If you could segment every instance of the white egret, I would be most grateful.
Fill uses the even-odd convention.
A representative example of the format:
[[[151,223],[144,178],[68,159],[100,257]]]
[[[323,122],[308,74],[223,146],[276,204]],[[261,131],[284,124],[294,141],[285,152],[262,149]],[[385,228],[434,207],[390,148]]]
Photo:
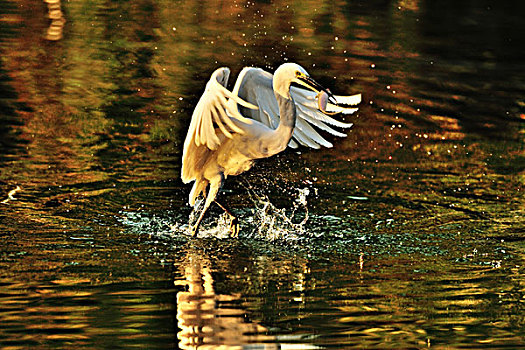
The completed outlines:
[[[195,206],[196,198],[202,193],[206,198],[204,206],[196,222],[191,228],[191,236],[196,236],[200,224],[206,211],[214,200],[228,175],[237,175],[248,170],[256,159],[269,157],[285,150],[287,146],[295,148],[299,145],[315,148],[332,147],[331,143],[324,139],[313,127],[340,137],[347,135],[334,129],[328,125],[347,129],[353,125],[335,120],[330,116],[337,113],[350,114],[355,112],[358,108],[347,108],[339,105],[357,105],[361,100],[361,95],[345,96],[335,96],[328,90],[316,83],[300,65],[293,63],[284,63],[276,70],[274,75],[258,68],[249,67],[242,70],[231,92],[226,87],[230,72],[228,68],[223,67],[214,71],[201,97],[194,110],[184,145],[181,176],[184,183],[195,181],[189,196],[190,205]],[[238,226],[236,218],[217,202],[231,217],[230,232],[232,236],[238,235]],[[292,82],[303,86],[314,91],[292,86]],[[204,192],[209,184],[208,195]]]

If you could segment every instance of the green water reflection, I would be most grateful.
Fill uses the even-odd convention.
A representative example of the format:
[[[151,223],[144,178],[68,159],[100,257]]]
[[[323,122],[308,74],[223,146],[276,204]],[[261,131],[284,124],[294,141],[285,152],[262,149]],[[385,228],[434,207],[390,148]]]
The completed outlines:
[[[211,348],[215,346],[277,348],[523,348],[525,192],[525,78],[523,74],[524,30],[521,2],[384,1],[212,2],[150,0],[124,1],[40,2],[21,0],[0,3],[0,260],[0,347],[8,349],[37,348]],[[205,227],[216,236],[192,241],[183,234],[191,209],[185,204],[189,189],[179,181],[181,147],[191,113],[211,72],[219,66],[230,66],[234,77],[244,65],[253,65],[272,70],[285,61],[298,61],[319,81],[338,93],[364,93],[359,114],[346,120],[355,124],[347,138],[334,140],[334,149],[289,151],[258,163],[250,172],[227,180],[223,197],[241,218],[240,240],[220,239],[219,209],[213,207]],[[276,208],[297,213],[296,224],[306,216],[297,194],[307,189],[308,220],[304,226],[284,225]],[[53,23],[57,5],[66,21],[54,38],[48,36]]]

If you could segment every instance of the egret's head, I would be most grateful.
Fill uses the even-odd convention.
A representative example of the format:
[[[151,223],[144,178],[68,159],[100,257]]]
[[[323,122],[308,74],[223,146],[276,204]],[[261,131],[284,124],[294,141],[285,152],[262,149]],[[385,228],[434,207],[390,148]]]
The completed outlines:
[[[274,78],[274,82],[276,81],[279,83],[286,83],[290,84],[294,82],[297,82],[300,77],[309,77],[309,75],[305,69],[299,65],[295,63],[285,63],[280,65],[275,72]]]
[[[314,80],[313,80],[305,69],[296,63],[284,63],[275,71],[274,80],[274,85],[277,92],[284,96],[289,94],[290,84],[295,83],[303,86],[318,93],[322,91],[327,93],[332,103],[336,102],[331,92],[323,87]]]

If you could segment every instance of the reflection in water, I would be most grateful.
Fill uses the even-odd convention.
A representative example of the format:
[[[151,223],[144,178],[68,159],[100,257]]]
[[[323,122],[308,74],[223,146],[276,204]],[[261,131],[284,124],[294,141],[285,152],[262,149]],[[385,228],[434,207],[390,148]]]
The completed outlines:
[[[0,202],[2,204],[6,204],[10,201],[16,200],[17,199],[13,196],[22,189],[18,185],[16,188],[8,192],[7,196],[8,197]]]
[[[244,309],[240,294],[220,294],[215,291],[213,274],[220,272],[220,266],[214,266],[211,260],[197,250],[190,248],[187,252],[184,261],[180,262],[180,268],[183,272],[184,279],[175,280],[175,285],[187,287],[187,291],[177,292],[177,314],[179,347],[183,349],[213,349],[217,348],[232,349],[319,349],[317,345],[301,342],[305,338],[310,338],[301,333],[295,334],[269,335],[273,333],[267,328],[250,319],[249,312]],[[294,281],[289,294],[286,298],[301,309],[306,306],[307,282],[303,279],[308,270],[305,266],[301,266],[302,271],[292,274]],[[235,284],[241,282],[243,292],[248,292],[259,283],[264,283],[259,276],[253,274],[246,266],[242,273],[239,266],[232,266],[238,275],[231,282]],[[274,295],[269,298],[272,303],[278,303],[279,295]],[[282,272],[291,272],[291,268],[282,266]],[[264,316],[270,316],[280,310],[274,309]],[[264,257],[260,260],[263,268],[267,263]]]
[[[226,349],[240,348],[244,344],[248,344],[272,341],[272,337],[263,336],[267,329],[260,325],[247,321],[245,311],[240,308],[235,308],[235,302],[238,301],[239,296],[216,294],[214,290],[213,279],[209,265],[210,261],[196,254],[189,253],[183,265],[185,280],[177,280],[174,284],[187,286],[188,291],[177,293],[177,316],[179,331],[177,335],[181,349],[211,349],[220,345]],[[278,347],[271,345],[265,345],[262,349],[277,349]]]
[[[61,9],[61,0],[44,0],[45,3],[47,3],[48,12],[48,16],[51,21],[46,33],[46,40],[56,41],[62,39],[64,26],[66,22],[65,18]]]

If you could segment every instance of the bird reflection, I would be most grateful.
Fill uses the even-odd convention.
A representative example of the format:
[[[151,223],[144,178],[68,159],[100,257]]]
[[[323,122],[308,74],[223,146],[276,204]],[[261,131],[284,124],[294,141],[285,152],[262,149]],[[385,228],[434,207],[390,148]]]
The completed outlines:
[[[61,8],[61,0],[44,0],[45,3],[47,3],[48,11],[48,16],[51,21],[46,34],[45,39],[52,41],[56,41],[62,39],[63,35],[63,29],[66,21]]]
[[[187,291],[177,293],[177,318],[179,330],[178,335],[180,349],[216,349],[219,345],[221,349],[241,349],[248,344],[254,349],[254,343],[257,343],[256,349],[278,349],[278,344],[263,344],[263,342],[273,342],[274,338],[265,334],[268,329],[258,324],[245,319],[246,312],[234,303],[240,297],[233,295],[217,294],[214,289],[210,265],[210,260],[196,253],[190,253],[183,265],[184,280],[176,280],[174,284],[186,286]]]

